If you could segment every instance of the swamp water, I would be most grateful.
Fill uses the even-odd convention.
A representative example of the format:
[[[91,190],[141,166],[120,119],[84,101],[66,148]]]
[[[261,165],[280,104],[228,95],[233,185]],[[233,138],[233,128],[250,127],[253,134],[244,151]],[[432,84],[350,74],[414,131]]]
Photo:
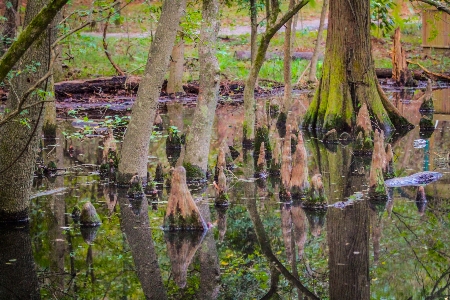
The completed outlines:
[[[98,170],[101,162],[103,139],[98,137],[64,139],[62,132],[74,132],[73,120],[60,120],[57,141],[45,141],[41,157],[45,161],[55,160],[62,176],[36,178],[34,184],[36,196],[32,200],[30,225],[20,229],[0,229],[0,299],[27,299],[31,298],[57,299],[260,299],[276,292],[281,299],[302,299],[303,286],[322,299],[443,299],[450,294],[450,115],[443,103],[432,117],[436,128],[434,132],[420,131],[419,126],[402,137],[392,140],[396,176],[404,176],[427,170],[440,172],[444,175],[439,181],[425,186],[425,197],[414,187],[390,188],[388,202],[370,200],[366,198],[370,158],[354,156],[351,145],[325,145],[316,139],[305,136],[310,176],[321,172],[329,205],[341,200],[351,204],[342,209],[330,207],[326,210],[306,210],[296,203],[281,203],[278,196],[279,176],[254,180],[254,159],[251,151],[245,151],[240,147],[243,113],[241,106],[223,105],[218,109],[211,146],[210,163],[214,164],[218,148],[224,139],[241,153],[235,160],[236,168],[228,172],[230,205],[226,208],[214,207],[215,192],[210,181],[206,187],[196,187],[192,192],[210,229],[204,233],[166,233],[161,230],[169,188],[160,184],[158,195],[142,201],[128,199],[124,193],[99,175]],[[166,153],[166,135],[169,123],[183,132],[191,121],[193,110],[170,105],[163,116],[164,132],[152,139],[149,157],[149,172],[154,174],[157,163],[162,163],[166,174],[176,161],[177,155]],[[71,219],[72,208],[89,200],[93,203],[103,222],[100,227],[92,229],[82,228]],[[399,101],[398,107],[418,124],[421,117],[416,104]],[[272,141],[279,138],[274,119],[268,118]],[[296,112],[303,110],[308,101],[303,99]],[[442,103],[450,101],[448,94]]]

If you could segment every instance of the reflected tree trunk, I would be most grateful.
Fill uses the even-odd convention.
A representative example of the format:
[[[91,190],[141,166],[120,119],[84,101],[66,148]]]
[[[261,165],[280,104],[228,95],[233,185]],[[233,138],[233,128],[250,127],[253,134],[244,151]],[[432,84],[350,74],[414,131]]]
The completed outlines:
[[[330,208],[327,217],[327,236],[329,247],[329,291],[330,299],[370,299],[369,260],[369,253],[368,249],[370,232],[369,228],[370,220],[369,222],[368,206],[366,201],[355,201],[354,205],[341,209]]]
[[[135,215],[130,206],[128,198],[126,196],[126,189],[120,189],[118,199],[120,208],[121,220],[121,228],[130,247],[134,262],[137,275],[141,283],[145,295],[147,299],[167,299],[166,291],[162,279],[158,263],[158,259],[152,237],[152,233],[150,227],[148,213],[148,204],[146,199],[142,200],[142,206],[139,215]]]
[[[294,250],[292,246],[292,228],[291,209],[290,204],[286,203],[282,203],[281,206],[281,224],[283,239],[285,247],[286,257],[288,261],[292,261],[293,260],[293,256]]]
[[[294,227],[293,226],[293,231],[294,241],[297,246],[298,255],[298,259],[302,259],[304,254],[304,249],[307,238],[307,217],[304,210],[301,206],[297,204],[292,207],[291,212],[291,216]]]
[[[32,250],[31,239],[28,226],[20,228],[6,227],[0,228],[0,299],[40,299],[39,285]]]
[[[369,260],[369,247],[370,225],[368,201],[360,200],[342,209],[328,208],[326,222],[329,257],[328,263],[330,271],[329,278],[329,287],[330,299],[370,299]],[[358,163],[353,157],[350,147],[339,147],[329,150],[323,143],[312,143],[312,150],[315,167],[323,176],[326,195],[330,204],[339,201],[343,201],[354,192],[360,192],[367,189],[367,174],[365,162]]]
[[[256,200],[254,197],[247,199],[246,204],[250,217],[254,226],[258,241],[260,245],[262,252],[267,259],[270,266],[274,268],[283,275],[283,276],[303,293],[311,299],[320,299],[307,288],[296,278],[286,268],[276,257],[273,252],[271,248],[271,244],[269,239],[266,233],[261,219],[256,206]],[[277,275],[272,273],[272,276]]]
[[[199,250],[200,266],[200,291],[198,296],[197,294],[197,299],[201,299],[210,300],[217,299],[220,287],[220,268],[216,244],[213,233],[210,229],[207,233]],[[198,207],[206,223],[211,223],[210,207],[207,201],[200,201]]]

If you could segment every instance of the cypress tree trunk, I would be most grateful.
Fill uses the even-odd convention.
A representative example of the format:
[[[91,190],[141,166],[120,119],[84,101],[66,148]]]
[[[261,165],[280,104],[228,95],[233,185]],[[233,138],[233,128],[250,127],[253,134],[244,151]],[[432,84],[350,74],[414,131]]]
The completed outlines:
[[[0,128],[0,222],[9,222],[26,221],[28,217],[28,211],[29,202],[39,138],[42,127],[43,116],[45,111],[43,102],[28,109],[28,113],[14,118]],[[7,108],[14,112],[22,97],[31,86],[47,73],[50,60],[50,45],[49,29],[39,37],[23,56],[16,66],[17,70],[24,71],[14,78],[11,83],[11,91],[8,97]],[[45,0],[28,1],[24,24],[28,25],[44,6],[51,1]],[[27,97],[24,106],[44,100],[35,93]],[[20,124],[20,119],[27,118],[29,126]],[[38,88],[46,91],[47,83],[43,82]]]
[[[198,99],[196,109],[194,113],[193,121],[186,138],[186,149],[184,161],[184,165],[187,172],[187,176],[188,180],[200,180],[206,178],[206,173],[210,143],[212,126],[214,119],[218,96],[220,81],[220,70],[216,55],[216,48],[217,36],[219,29],[219,2],[216,0],[203,0],[202,22],[200,38],[199,54],[200,62],[200,82]]]
[[[322,76],[318,89],[304,119],[304,126],[315,129],[326,131],[334,128],[338,130],[351,130],[355,124],[356,114],[362,103],[366,103],[374,122],[386,132],[402,126],[409,126],[408,122],[386,98],[378,83],[371,54],[370,31],[370,6],[368,0],[336,0],[330,2],[330,9],[325,57]]]
[[[124,138],[119,166],[119,171],[118,184],[127,185],[132,177],[137,173],[143,180],[146,180],[149,143],[153,127],[153,123],[157,109],[159,96],[164,77],[166,73],[171,50],[174,44],[177,31],[178,31],[180,19],[184,12],[186,4],[185,0],[175,0],[171,1],[164,1],[161,15],[155,35],[155,37],[152,43],[145,71],[140,83],[136,100],[133,106],[130,123],[129,124]]]

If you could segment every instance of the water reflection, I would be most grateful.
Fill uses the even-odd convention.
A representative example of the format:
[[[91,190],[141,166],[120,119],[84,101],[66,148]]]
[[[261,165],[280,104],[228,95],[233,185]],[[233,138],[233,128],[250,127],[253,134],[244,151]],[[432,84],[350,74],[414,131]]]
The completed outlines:
[[[162,279],[151,231],[149,227],[148,206],[147,201],[142,201],[142,206],[140,211],[137,215],[133,210],[128,198],[126,196],[126,190],[119,189],[118,198],[121,214],[120,225],[129,247],[132,255],[137,275],[141,284],[144,294],[147,299],[167,299],[167,294]]]
[[[39,288],[39,282],[33,257],[30,233],[28,225],[20,228],[14,227],[5,228],[5,227],[0,228],[0,299],[41,299]]]
[[[280,184],[279,175],[262,180],[254,180],[254,158],[252,149],[240,149],[241,138],[242,108],[234,106],[225,106],[219,109],[211,146],[210,165],[214,166],[219,147],[224,142],[235,147],[234,164],[239,167],[225,172],[229,186],[230,206],[226,209],[213,207],[215,193],[211,185],[203,187],[197,194],[202,215],[211,227],[204,237],[169,237],[161,229],[169,187],[159,183],[157,196],[136,202],[130,200],[106,179],[101,179],[96,170],[103,154],[99,147],[103,142],[101,138],[72,139],[66,142],[62,137],[46,144],[41,158],[57,161],[60,176],[49,178],[43,177],[35,187],[46,192],[66,187],[65,191],[54,192],[33,199],[31,218],[31,235],[21,237],[23,246],[29,242],[28,251],[34,254],[27,262],[27,277],[12,274],[8,280],[27,280],[39,288],[42,298],[52,297],[93,299],[130,297],[156,299],[265,299],[277,294],[283,299],[296,299],[310,292],[322,299],[365,299],[372,298],[421,299],[428,296],[443,297],[448,281],[450,258],[448,229],[450,200],[449,170],[449,117],[440,113],[433,114],[433,123],[437,126],[430,136],[424,136],[418,126],[405,136],[393,141],[394,164],[392,172],[398,177],[426,170],[444,172],[443,179],[422,188],[412,187],[388,188],[388,202],[376,202],[365,200],[371,158],[355,155],[351,145],[335,145],[331,150],[314,137],[305,138],[309,175],[321,173],[329,205],[348,200],[354,204],[342,208],[330,207],[326,210],[311,210],[302,208],[300,203],[281,203],[279,195]],[[166,157],[166,137],[169,120],[183,126],[192,121],[187,118],[181,120],[171,107],[169,114],[161,114],[164,121],[162,136],[152,140],[149,156],[149,171],[153,177],[158,163],[168,176],[171,158]],[[87,200],[92,201],[104,222],[95,235],[83,233],[67,214]],[[270,119],[268,125],[271,143],[276,149],[281,147],[275,119]],[[411,103],[399,102],[405,112],[413,114],[418,125],[421,117],[415,106],[413,94]],[[294,125],[298,118],[292,115],[288,121]],[[417,140],[423,140],[423,147],[414,147]],[[189,109],[183,109],[184,118],[191,114]],[[70,122],[61,125],[68,132]],[[53,150],[52,143],[61,145]],[[16,241],[1,243],[15,245]],[[267,161],[268,167],[275,161]]]

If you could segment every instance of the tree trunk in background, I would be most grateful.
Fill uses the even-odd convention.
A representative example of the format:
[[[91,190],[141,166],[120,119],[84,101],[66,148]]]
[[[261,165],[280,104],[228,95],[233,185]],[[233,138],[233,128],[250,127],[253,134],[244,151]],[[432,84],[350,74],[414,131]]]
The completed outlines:
[[[203,0],[202,23],[200,37],[199,53],[200,63],[200,69],[199,92],[197,106],[194,113],[193,122],[186,136],[186,149],[184,161],[184,165],[187,172],[187,176],[188,180],[196,179],[201,180],[206,178],[212,126],[214,119],[217,104],[220,81],[220,70],[216,55],[217,36],[219,29],[219,2],[216,0]]]
[[[250,0],[250,11],[251,31],[251,63],[253,64],[255,60],[257,51],[257,29],[258,25],[257,18],[257,9],[256,0]]]
[[[315,48],[313,54],[311,61],[311,65],[309,74],[308,79],[309,82],[315,82],[317,81],[316,74],[317,68],[317,64],[320,52],[320,45],[322,41],[322,37],[323,33],[325,20],[328,9],[328,0],[324,0],[321,12],[320,21],[318,31]]]
[[[28,109],[28,114],[22,115],[13,119],[0,128],[0,222],[11,222],[24,221],[28,219],[29,200],[39,139],[42,128],[43,118],[45,111],[43,102]],[[10,88],[13,92],[9,92],[7,107],[12,111],[16,109],[19,102],[25,92],[47,73],[50,60],[50,33],[47,29],[23,56],[16,66],[17,70],[24,70],[28,67],[32,66],[36,68],[36,72],[24,72],[13,78]],[[49,1],[30,1],[27,6],[25,18],[25,25],[27,25]],[[26,100],[25,105],[36,103],[42,100],[36,93],[29,96]],[[20,125],[19,120],[25,117],[29,119],[29,126]],[[38,88],[46,90],[47,85],[44,81]]]
[[[45,103],[45,112],[44,117],[43,132],[46,138],[52,138],[56,137],[56,104],[54,101]],[[55,51],[57,56],[53,66],[54,75],[49,78],[49,83],[47,87],[47,91],[51,92],[53,96],[48,98],[47,100],[56,100],[54,95],[55,95],[54,83],[56,78],[61,77],[62,71],[62,60],[57,58],[61,56],[60,47],[56,47]],[[60,11],[55,17],[53,21],[49,27],[50,40],[50,44],[52,44],[57,40],[59,29],[58,31],[58,26],[62,19],[62,14]]]
[[[308,0],[304,0],[294,6],[294,8],[288,11],[279,19],[277,17],[279,12],[279,8],[276,1],[271,1],[273,8],[266,8],[267,14],[267,21],[266,30],[261,39],[254,62],[252,64],[249,76],[246,79],[244,91],[244,105],[245,113],[243,127],[243,144],[252,144],[255,137],[255,116],[256,106],[254,92],[255,87],[259,72],[265,60],[265,56],[271,39],[280,28],[288,21],[304,6],[310,1]]]
[[[169,70],[169,76],[167,86],[167,94],[173,94],[177,95],[184,94],[183,83],[184,59],[184,40],[181,38],[179,42],[175,44],[172,50],[170,65]]]
[[[119,165],[119,171],[118,184],[128,184],[132,176],[137,174],[144,180],[146,180],[149,143],[153,128],[153,123],[158,105],[158,101],[164,77],[166,73],[171,50],[174,44],[181,17],[184,13],[186,4],[185,0],[176,0],[172,1],[164,1],[161,15],[155,35],[155,37],[152,43],[145,71],[140,83],[136,100],[133,106],[130,122],[125,134],[121,152],[121,157]]]
[[[286,116],[290,107],[292,98],[292,76],[291,59],[292,39],[291,41],[292,36],[291,31],[292,33],[292,17],[286,24],[285,36],[284,45],[284,91],[283,102],[281,110]],[[293,9],[296,0],[289,0],[289,10]]]
[[[19,23],[19,11],[18,13],[19,5],[19,0],[11,0],[7,1],[11,5],[5,5],[5,13],[4,17],[5,19],[4,26],[2,34],[2,45],[0,48],[0,57],[4,54],[11,44],[16,35],[17,30]]]
[[[339,131],[349,131],[354,127],[357,113],[362,103],[366,103],[374,122],[388,134],[394,127],[409,126],[408,122],[386,98],[378,83],[372,58],[370,36],[370,9],[369,0],[335,0],[330,3],[330,11],[325,58],[323,66],[322,78],[313,100],[306,113],[303,125],[312,129],[327,131],[334,128]]]

